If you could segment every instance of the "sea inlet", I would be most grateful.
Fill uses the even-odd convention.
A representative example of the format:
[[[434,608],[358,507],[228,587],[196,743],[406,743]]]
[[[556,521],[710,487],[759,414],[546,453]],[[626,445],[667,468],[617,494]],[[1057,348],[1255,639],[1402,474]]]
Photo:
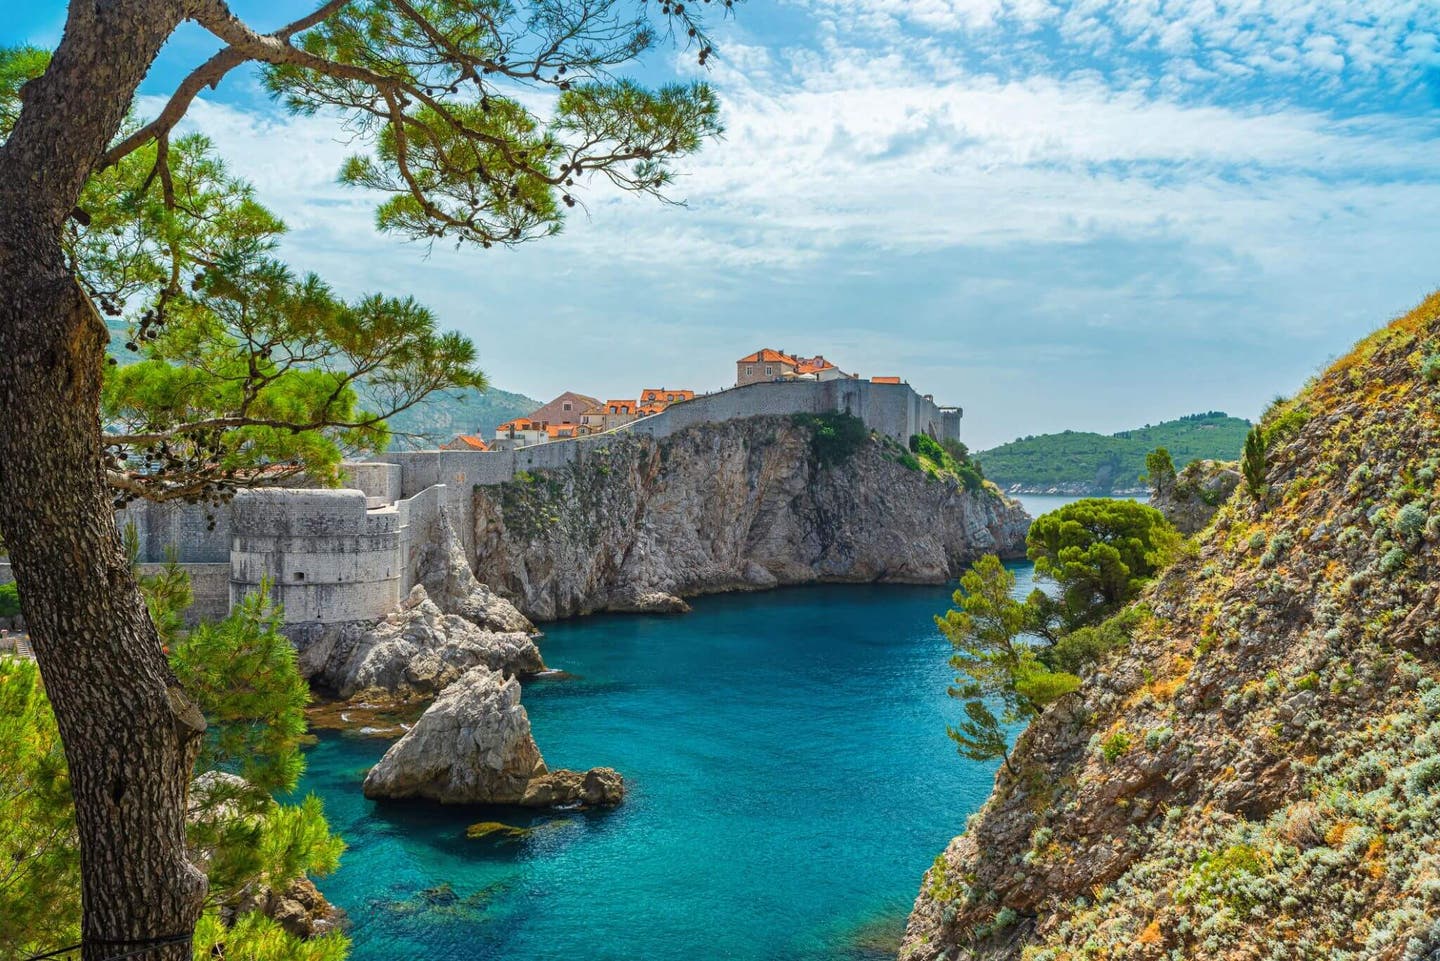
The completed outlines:
[[[687,616],[598,616],[546,625],[541,645],[546,662],[570,676],[527,682],[523,696],[540,749],[551,767],[613,766],[627,778],[628,801],[613,812],[546,812],[367,802],[359,785],[389,742],[327,732],[312,749],[301,789],[321,795],[332,825],[350,845],[338,872],[319,881],[320,890],[350,914],[354,960],[659,961],[848,961],[892,957],[924,871],[990,792],[995,766],[961,759],[944,729],[960,717],[960,703],[947,696],[949,646],[932,619],[948,608],[953,585],[928,587],[831,585],[697,599]],[[467,838],[467,826],[485,820],[532,829],[520,837]],[[1022,594],[1030,590],[1029,565],[1015,565]]]

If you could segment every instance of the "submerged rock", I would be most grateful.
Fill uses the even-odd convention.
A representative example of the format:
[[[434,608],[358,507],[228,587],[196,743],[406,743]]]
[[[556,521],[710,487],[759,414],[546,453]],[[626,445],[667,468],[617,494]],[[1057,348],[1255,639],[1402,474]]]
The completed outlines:
[[[500,822],[488,821],[475,823],[467,828],[466,837],[472,839],[495,838],[506,840],[520,840],[532,833],[532,828],[509,825]]]
[[[406,735],[394,744],[364,779],[364,793],[367,798],[426,798],[448,804],[513,804],[533,807],[618,804],[624,793],[620,776],[606,768],[585,773],[548,770],[533,739],[518,682],[482,665],[474,667],[447,687]]]
[[[467,618],[444,613],[418,584],[396,612],[377,622],[358,622],[341,625],[322,625],[308,630],[303,626],[289,632],[298,649],[302,673],[314,683],[332,689],[343,699],[374,688],[403,698],[435,694],[470,668],[478,664],[509,674],[534,674],[546,669],[531,634],[523,631],[497,632],[480,628]]]

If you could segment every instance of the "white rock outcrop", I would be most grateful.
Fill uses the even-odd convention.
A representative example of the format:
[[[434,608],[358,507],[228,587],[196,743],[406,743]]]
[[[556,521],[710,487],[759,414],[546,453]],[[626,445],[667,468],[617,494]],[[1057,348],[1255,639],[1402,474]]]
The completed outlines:
[[[548,770],[533,739],[517,680],[479,665],[448,686],[406,735],[394,744],[365,778],[363,791],[368,798],[425,798],[448,804],[512,804],[539,807],[572,805],[614,805],[623,798],[623,780],[611,769],[595,769],[586,773]]]
[[[435,694],[476,664],[507,674],[534,674],[546,669],[531,633],[524,630],[501,632],[484,629],[462,616],[444,613],[418,584],[396,612],[376,622],[356,622],[289,631],[298,651],[301,671],[312,683],[333,690],[344,699],[370,688],[401,697],[416,697]]]

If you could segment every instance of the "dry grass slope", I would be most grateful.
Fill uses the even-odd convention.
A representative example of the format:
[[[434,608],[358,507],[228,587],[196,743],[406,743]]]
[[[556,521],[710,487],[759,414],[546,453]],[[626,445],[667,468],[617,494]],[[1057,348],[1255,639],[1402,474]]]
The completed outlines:
[[[926,875],[901,955],[907,961],[1020,958],[1035,961],[1095,959],[1420,959],[1440,948],[1440,600],[1440,298],[1439,293],[1363,342],[1289,402],[1269,412],[1268,493],[1259,503],[1241,487],[1195,540],[1194,550],[1155,584],[1144,601],[1151,613],[1131,641],[1074,695],[1052,708],[1020,739],[1017,775],[999,774],[993,796]]]

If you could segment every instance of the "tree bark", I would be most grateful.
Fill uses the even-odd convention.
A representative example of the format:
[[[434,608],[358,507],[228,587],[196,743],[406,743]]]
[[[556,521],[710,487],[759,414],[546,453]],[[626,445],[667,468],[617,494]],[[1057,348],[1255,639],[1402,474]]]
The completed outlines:
[[[184,827],[186,796],[204,720],[174,680],[121,546],[103,470],[98,403],[107,338],[106,329],[66,263],[60,241],[62,228],[94,166],[119,128],[137,87],[164,40],[187,13],[182,0],[92,0],[71,3],[64,37],[45,76],[26,86],[22,113],[0,153],[0,531],[10,553],[32,642],[66,750],[81,845],[84,960],[99,961],[156,940],[191,934],[201,908],[207,881],[188,859]],[[135,955],[141,961],[190,961],[190,943],[180,940]]]

